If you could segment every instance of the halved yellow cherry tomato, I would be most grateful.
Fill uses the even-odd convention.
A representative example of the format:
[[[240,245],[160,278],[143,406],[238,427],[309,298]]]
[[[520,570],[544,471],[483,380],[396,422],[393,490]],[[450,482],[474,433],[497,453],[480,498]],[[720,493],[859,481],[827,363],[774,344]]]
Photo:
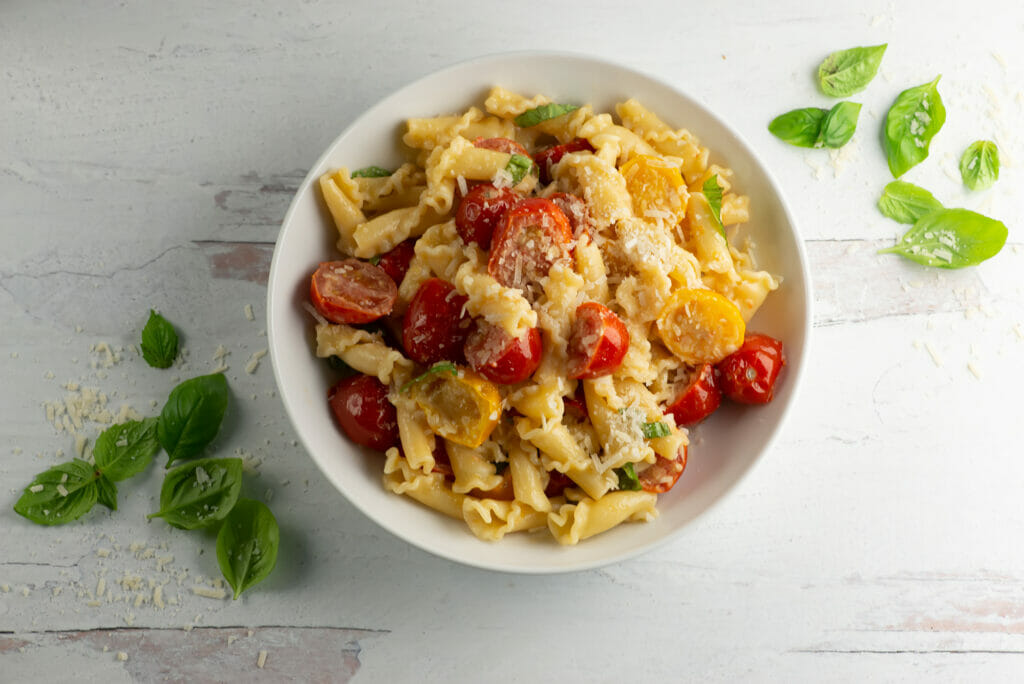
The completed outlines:
[[[672,225],[679,223],[685,217],[687,202],[689,195],[679,168],[660,158],[646,155],[639,155],[634,157],[621,167],[620,171],[626,181],[626,187],[632,199],[634,214],[640,218],[660,218]]]
[[[689,364],[716,363],[738,349],[744,341],[745,324],[740,311],[730,300],[714,291],[706,289],[689,289],[683,288],[673,293],[660,312],[657,322],[658,331],[665,346],[678,358]]]
[[[456,374],[440,373],[435,377],[414,386],[413,398],[424,412],[430,429],[437,435],[458,444],[472,448],[478,447],[487,439],[498,423],[501,413],[501,397],[496,386],[475,372],[467,369],[460,368]]]

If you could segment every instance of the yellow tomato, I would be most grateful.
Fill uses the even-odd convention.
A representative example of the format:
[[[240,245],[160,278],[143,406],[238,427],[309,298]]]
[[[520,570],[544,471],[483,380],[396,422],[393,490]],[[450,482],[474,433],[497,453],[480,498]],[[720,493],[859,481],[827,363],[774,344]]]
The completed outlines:
[[[640,218],[660,218],[674,225],[684,219],[689,195],[679,168],[661,158],[643,155],[634,157],[621,167],[620,171],[625,179],[627,189],[632,199],[634,214]]]
[[[673,293],[660,312],[657,322],[658,331],[665,346],[676,356],[688,364],[716,363],[735,351],[742,345],[745,332],[745,324],[740,310],[727,298],[711,290],[682,288]]]
[[[497,424],[501,414],[501,398],[496,386],[471,370],[460,368],[456,374],[442,373],[414,386],[413,398],[424,411],[428,425],[435,434],[453,442],[471,448],[479,447],[489,436]]]

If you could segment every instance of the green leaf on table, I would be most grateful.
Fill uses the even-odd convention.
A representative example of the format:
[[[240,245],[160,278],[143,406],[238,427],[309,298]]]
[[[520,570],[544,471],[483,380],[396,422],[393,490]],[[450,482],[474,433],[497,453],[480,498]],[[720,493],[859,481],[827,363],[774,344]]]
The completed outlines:
[[[895,246],[880,250],[879,253],[894,253],[924,265],[952,269],[975,265],[997,254],[1005,243],[1008,233],[1006,226],[1001,222],[965,209],[941,209],[927,214],[920,218]]]
[[[836,103],[823,119],[818,141],[821,146],[832,148],[840,148],[850,140],[856,129],[861,103],[845,102]]]
[[[152,367],[164,369],[171,366],[177,356],[178,346],[178,336],[173,326],[161,315],[152,310],[149,318],[141,333],[141,350],[144,360]]]
[[[162,410],[157,427],[158,442],[169,455],[168,466],[176,460],[195,456],[214,439],[220,427],[228,402],[227,383],[222,372],[186,380],[172,390]]]
[[[1000,165],[998,149],[994,142],[983,140],[978,140],[969,145],[962,156],[960,163],[960,171],[964,183],[970,190],[983,190],[992,186],[999,176]]]
[[[824,119],[829,112],[820,108],[803,108],[794,110],[778,116],[771,121],[768,128],[771,133],[785,142],[797,146],[809,148],[819,146],[819,137]]]
[[[101,474],[96,480],[97,494],[97,502],[102,505],[113,511],[117,511],[117,487],[115,483],[105,475]]]
[[[196,529],[210,526],[225,518],[237,502],[242,484],[242,460],[238,458],[207,458],[189,462],[168,471],[161,487],[159,511],[147,517],[160,517],[173,526],[185,529]]]
[[[890,170],[895,178],[899,178],[911,168],[927,158],[931,141],[945,123],[945,109],[937,87],[941,74],[931,82],[905,90],[897,97],[887,114],[884,130],[884,145]]]
[[[280,534],[276,519],[268,507],[260,502],[248,499],[240,499],[221,525],[217,538],[216,547],[218,562],[224,578],[234,590],[234,599],[238,599],[244,591],[266,578],[274,569],[278,553]]]
[[[353,171],[350,175],[351,178],[377,178],[392,176],[392,172],[379,166],[369,166]]]
[[[883,193],[878,202],[878,206],[881,213],[890,218],[904,224],[913,224],[924,215],[943,208],[942,204],[927,190],[911,183],[896,180],[891,182],[885,186]]]
[[[14,510],[20,515],[36,523],[49,526],[63,524],[79,518],[90,510],[97,503],[98,493],[96,481],[98,475],[91,464],[80,459],[53,467],[37,475],[14,505]]]
[[[111,481],[121,481],[137,475],[148,467],[160,447],[157,435],[158,418],[147,418],[140,421],[130,421],[107,428],[97,437],[93,452],[96,467]]]
[[[618,479],[618,487],[620,490],[637,491],[642,488],[635,470],[633,463],[627,463],[621,467],[615,469]]]
[[[715,173],[705,181],[702,187],[702,191],[708,203],[717,228],[721,236],[727,241],[726,233],[725,233],[721,218],[721,212],[723,193],[722,187],[718,184],[718,177]]]
[[[534,126],[544,121],[561,116],[576,110],[580,106],[568,104],[548,103],[526,111],[514,118],[514,122],[516,126],[523,128]]]
[[[820,65],[818,71],[819,86],[825,95],[842,98],[863,90],[876,75],[888,44],[876,45],[878,46],[857,47],[835,52],[827,56]]]

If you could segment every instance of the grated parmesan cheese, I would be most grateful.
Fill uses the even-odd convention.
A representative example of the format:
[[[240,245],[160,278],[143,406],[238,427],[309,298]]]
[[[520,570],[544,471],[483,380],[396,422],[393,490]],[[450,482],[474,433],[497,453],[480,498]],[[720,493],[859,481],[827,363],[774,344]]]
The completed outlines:
[[[253,374],[257,370],[261,358],[267,354],[267,349],[264,349],[254,352],[250,357],[244,371],[248,374]]]
[[[259,669],[263,669],[267,660],[268,652],[264,650],[260,650],[258,656],[257,662],[256,664]]]
[[[125,651],[121,651],[117,653],[116,657],[118,661],[122,662],[126,662],[128,659],[128,655]]]
[[[193,594],[195,595],[213,599],[224,599],[227,594],[223,589],[216,589],[200,585],[196,585],[191,588]]]
[[[255,319],[253,309],[251,304],[245,304],[243,311],[245,316],[248,321],[254,321]]]

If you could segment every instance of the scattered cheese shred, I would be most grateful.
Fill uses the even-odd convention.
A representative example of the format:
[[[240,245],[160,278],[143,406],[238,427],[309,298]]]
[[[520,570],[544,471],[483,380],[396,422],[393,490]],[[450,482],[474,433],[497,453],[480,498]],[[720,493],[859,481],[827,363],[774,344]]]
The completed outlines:
[[[266,650],[261,650],[258,655],[257,664],[258,669],[263,669],[265,665],[267,658],[268,654]]]
[[[937,351],[931,343],[926,341],[925,343],[925,347],[932,359],[934,363],[937,367],[941,367],[943,365],[943,361]]]
[[[126,662],[128,659],[128,655],[125,651],[121,651],[117,653],[116,657],[118,661],[122,662]]]
[[[254,321],[255,319],[253,309],[251,304],[245,304],[244,309],[244,315],[248,321]]]
[[[244,371],[248,374],[254,374],[258,367],[260,359],[267,354],[267,349],[263,349],[255,352],[250,356]]]
[[[194,595],[215,599],[224,599],[227,594],[223,589],[216,589],[204,586],[198,585],[191,588]]]
[[[44,488],[44,485],[40,484],[37,484],[30,487],[29,486],[29,491],[33,493],[37,493],[41,492]]]
[[[982,374],[980,368],[972,361],[968,361],[967,366],[968,370],[979,380],[983,379],[982,378]]]

